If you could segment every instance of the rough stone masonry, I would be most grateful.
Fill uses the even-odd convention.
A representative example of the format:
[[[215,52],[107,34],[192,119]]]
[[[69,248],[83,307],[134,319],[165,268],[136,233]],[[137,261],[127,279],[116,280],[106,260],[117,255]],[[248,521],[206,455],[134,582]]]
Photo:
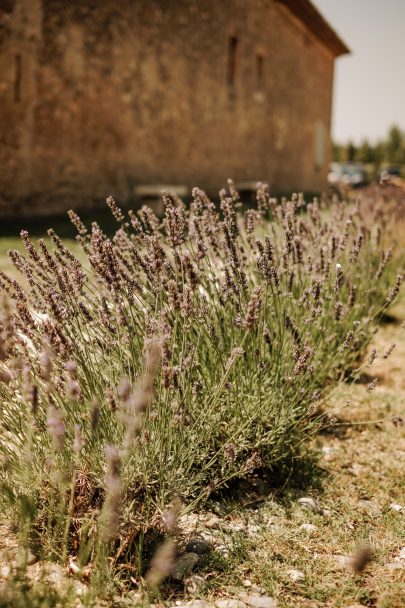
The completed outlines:
[[[229,176],[242,183],[266,180],[274,191],[298,190],[313,191],[323,188],[330,158],[330,130],[334,59],[348,50],[308,0],[71,0],[0,0],[0,215],[17,216],[63,212],[68,208],[89,208],[111,194],[123,203],[131,201],[136,186],[163,183],[202,187],[213,192],[223,185]]]

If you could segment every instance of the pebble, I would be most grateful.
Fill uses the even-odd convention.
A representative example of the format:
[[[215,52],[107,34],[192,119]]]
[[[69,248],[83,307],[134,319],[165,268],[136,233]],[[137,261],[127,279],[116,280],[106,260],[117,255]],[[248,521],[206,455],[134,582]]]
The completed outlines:
[[[353,558],[348,556],[342,555],[333,555],[333,557],[338,565],[342,568],[352,568],[353,566]]]
[[[300,529],[301,529],[309,533],[313,533],[317,531],[318,529],[318,527],[316,525],[308,523],[304,523],[300,525]]]
[[[349,471],[352,475],[357,476],[361,475],[364,471],[364,465],[362,465],[358,463],[353,463],[350,468]]]
[[[288,571],[289,578],[294,582],[298,582],[305,579],[305,574],[301,571],[294,569],[292,569]]]
[[[180,556],[175,562],[172,569],[171,576],[174,579],[179,581],[186,577],[193,569],[199,561],[199,557],[197,553],[192,552],[188,552]]]
[[[187,544],[185,548],[186,552],[189,553],[191,552],[196,554],[201,555],[205,554],[209,552],[211,548],[210,542],[202,538],[195,537],[190,539]]]
[[[358,501],[358,505],[366,512],[373,515],[377,515],[381,514],[381,510],[378,505],[377,505],[370,500],[364,499],[362,499]]]
[[[184,580],[184,586],[187,593],[194,595],[200,592],[204,589],[206,585],[206,581],[204,577],[198,574],[194,574]]]
[[[19,550],[16,557],[17,563],[17,567],[31,566],[31,565],[35,564],[38,560],[37,556],[33,554],[33,553],[30,549],[26,550],[22,549],[20,550]]]
[[[241,593],[239,597],[242,602],[253,608],[276,608],[277,604],[276,600],[272,597],[255,593],[250,594],[246,593]]]
[[[226,545],[222,544],[217,544],[215,547],[216,550],[222,557],[227,558],[230,556],[230,551],[228,547]]]
[[[183,532],[187,532],[192,533],[198,527],[199,521],[199,517],[193,513],[184,514],[179,517],[178,523]]]
[[[212,515],[204,522],[205,526],[212,529],[219,529],[223,527],[223,521],[218,517],[216,515]]]
[[[401,570],[405,568],[405,564],[400,562],[393,562],[386,564],[386,568],[390,571],[392,572],[397,570]]]
[[[12,570],[12,566],[9,564],[0,564],[0,578],[7,579],[11,574]]]
[[[188,602],[183,604],[181,603],[176,603],[177,608],[211,608],[211,604],[203,600],[197,600],[199,599],[195,600],[192,600]]]
[[[76,575],[81,573],[81,570],[77,563],[70,559],[69,561],[68,568],[69,574],[76,574]]]
[[[53,586],[58,591],[66,590],[66,587],[71,586],[76,596],[80,596],[85,594],[87,590],[87,586],[76,579],[68,577],[65,569],[61,566],[52,562],[36,562],[36,563],[28,567],[26,573],[27,577],[32,581],[44,580],[47,583]]]
[[[389,506],[390,510],[398,512],[401,512],[403,510],[403,506],[399,504],[395,503],[391,503]]]
[[[232,522],[228,522],[225,524],[225,528],[233,532],[240,532],[244,530],[245,528],[245,526],[243,522],[233,521]]]
[[[309,511],[316,513],[322,513],[322,510],[318,503],[314,498],[310,497],[303,497],[298,500],[298,504],[303,508]]]
[[[338,448],[329,446],[323,446],[322,448],[322,452],[326,460],[332,460],[338,453],[339,452]]]
[[[275,534],[281,534],[285,533],[285,527],[282,526],[276,523],[272,523],[269,525],[269,529]]]
[[[126,600],[130,600],[131,604],[132,605],[137,606],[135,605],[140,605],[145,601],[145,597],[144,593],[141,592],[143,591],[135,590],[131,590],[133,591],[129,591],[126,595]],[[118,606],[121,602],[121,596],[117,594],[114,598],[115,603],[113,605],[117,604]]]
[[[257,534],[261,530],[260,526],[255,524],[249,523],[247,527],[247,531],[249,535],[253,536]]]
[[[216,545],[218,542],[218,536],[216,535],[216,531],[213,531],[206,528],[205,528],[199,532],[200,536],[203,540],[205,540],[212,546]]]
[[[215,607],[218,608],[246,608],[246,604],[243,602],[235,598],[224,598],[217,600],[215,603]]]
[[[0,551],[0,577],[5,579],[11,576],[11,575],[15,569],[23,569],[27,566],[33,566],[39,559],[34,555],[30,549],[26,550],[22,549],[14,549],[11,551]]]

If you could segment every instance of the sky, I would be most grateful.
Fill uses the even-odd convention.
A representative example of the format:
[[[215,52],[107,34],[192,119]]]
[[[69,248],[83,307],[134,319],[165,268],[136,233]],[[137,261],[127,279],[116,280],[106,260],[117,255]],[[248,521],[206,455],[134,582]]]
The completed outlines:
[[[395,124],[405,131],[405,0],[311,0],[314,4],[351,50],[351,54],[338,58],[335,65],[335,76],[333,110],[332,133],[334,140],[344,144],[349,140],[359,143],[366,137],[372,142],[385,137],[390,126]]]

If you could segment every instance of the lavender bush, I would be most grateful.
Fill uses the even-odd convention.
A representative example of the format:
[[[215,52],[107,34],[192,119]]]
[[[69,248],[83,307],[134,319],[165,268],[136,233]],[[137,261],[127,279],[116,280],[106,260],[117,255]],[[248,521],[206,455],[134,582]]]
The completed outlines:
[[[26,231],[21,232],[27,255],[11,251],[10,257],[23,278],[21,284],[2,272],[0,285],[5,294],[1,320],[0,363],[1,492],[4,505],[10,506],[26,541],[47,557],[65,562],[69,556],[81,564],[100,563],[112,570],[124,557],[141,551],[146,530],[165,527],[169,505],[176,498],[185,510],[191,510],[231,480],[263,467],[274,469],[299,456],[299,448],[318,424],[314,414],[317,402],[359,356],[373,330],[373,321],[396,296],[402,277],[392,279],[391,251],[381,249],[381,230],[369,212],[363,214],[357,205],[337,205],[324,214],[316,201],[306,207],[300,195],[277,203],[260,183],[257,190],[257,208],[243,211],[233,183],[220,193],[220,209],[199,189],[194,189],[191,207],[163,192],[165,214],[162,221],[147,207],[126,216],[111,197],[107,200],[119,228],[110,239],[95,222],[89,231],[74,212],[69,213],[85,255],[80,262],[51,229],[48,238],[34,245]]]

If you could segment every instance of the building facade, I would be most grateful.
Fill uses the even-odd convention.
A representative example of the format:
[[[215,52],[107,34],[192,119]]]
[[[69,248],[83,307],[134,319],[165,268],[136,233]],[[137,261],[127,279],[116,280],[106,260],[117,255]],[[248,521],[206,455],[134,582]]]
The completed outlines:
[[[14,215],[63,212],[68,208],[90,207],[111,194],[124,203],[131,200],[137,185],[162,184],[198,185],[209,191],[216,191],[230,176],[237,182],[267,181],[274,191],[300,190],[315,191],[324,187],[331,150],[330,134],[334,60],[348,49],[308,0],[71,0],[0,0],[0,214]]]

